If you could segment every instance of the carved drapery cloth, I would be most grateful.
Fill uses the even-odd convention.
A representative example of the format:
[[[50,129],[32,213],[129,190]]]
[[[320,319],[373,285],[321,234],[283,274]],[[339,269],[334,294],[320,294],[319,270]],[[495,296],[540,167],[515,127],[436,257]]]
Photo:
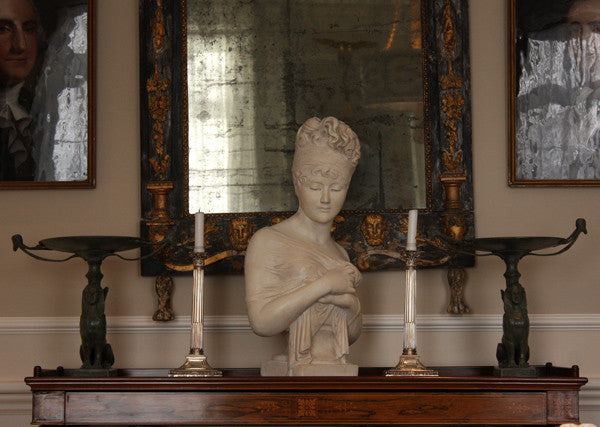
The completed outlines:
[[[343,266],[347,261],[336,259],[324,253],[315,245],[311,245],[306,242],[297,240],[271,228],[265,228],[256,233],[255,237],[261,240],[266,247],[261,250],[261,257],[264,261],[261,271],[262,284],[260,288],[246,295],[248,303],[255,301],[269,301],[298,289],[306,283],[316,280],[321,277],[329,270]],[[326,328],[331,330],[334,340],[335,356],[342,362],[349,351],[348,328],[346,315],[342,309],[332,304],[325,304],[316,302],[289,325],[288,357],[290,369],[293,365],[311,363],[310,351],[312,338],[319,329]]]

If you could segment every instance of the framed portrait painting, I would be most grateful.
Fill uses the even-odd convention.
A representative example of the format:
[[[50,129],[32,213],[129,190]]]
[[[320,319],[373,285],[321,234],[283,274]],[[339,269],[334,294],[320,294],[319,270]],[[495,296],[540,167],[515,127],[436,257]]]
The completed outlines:
[[[93,66],[94,0],[0,0],[0,189],[83,188],[93,188],[95,184],[94,79]]]
[[[509,55],[510,90],[509,97],[510,148],[509,163],[509,184],[513,186],[581,186],[600,185],[600,0],[509,0],[510,30]]]

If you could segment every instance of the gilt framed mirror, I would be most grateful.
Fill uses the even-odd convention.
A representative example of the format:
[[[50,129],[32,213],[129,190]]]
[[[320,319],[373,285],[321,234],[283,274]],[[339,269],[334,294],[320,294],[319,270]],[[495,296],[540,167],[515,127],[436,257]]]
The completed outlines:
[[[473,256],[459,256],[450,260],[437,252],[442,234],[458,240],[474,238],[467,0],[295,0],[273,1],[141,0],[140,4],[141,158],[141,236],[158,242],[175,227],[179,243],[142,263],[142,275],[154,276],[181,274],[192,271],[193,212],[206,212],[205,245],[209,257],[221,259],[207,267],[207,272],[242,272],[246,245],[254,230],[286,218],[296,207],[289,170],[296,130],[308,117],[333,115],[349,124],[358,135],[364,151],[351,185],[347,203],[334,223],[334,236],[347,250],[354,263],[363,271],[405,267],[402,249],[406,240],[408,208],[420,210],[418,236],[429,266],[467,267],[474,264]]]
[[[0,6],[0,189],[91,188],[95,187],[94,57],[94,0],[5,0]]]

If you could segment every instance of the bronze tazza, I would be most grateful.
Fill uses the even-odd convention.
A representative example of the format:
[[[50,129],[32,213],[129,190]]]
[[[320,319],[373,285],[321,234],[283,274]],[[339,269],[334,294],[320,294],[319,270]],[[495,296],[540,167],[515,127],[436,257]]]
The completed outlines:
[[[63,262],[78,257],[84,259],[88,264],[89,269],[86,275],[88,282],[83,291],[82,298],[82,311],[80,319],[80,333],[81,337],[80,356],[83,363],[80,369],[68,371],[70,375],[83,376],[105,376],[114,375],[116,371],[110,369],[114,362],[114,356],[111,346],[106,340],[106,329],[105,302],[109,287],[102,288],[101,283],[103,276],[101,272],[101,265],[104,259],[113,255],[124,260],[139,260],[140,258],[127,258],[117,253],[147,246],[152,247],[148,256],[152,256],[173,240],[171,235],[156,244],[144,241],[138,237],[115,236],[71,236],[52,238],[42,240],[35,246],[28,246],[23,243],[22,235],[12,235],[13,251],[21,250],[37,260],[56,262]],[[62,259],[46,258],[35,253],[39,251],[55,251],[72,254]]]
[[[500,291],[504,307],[502,341],[498,344],[496,354],[499,365],[496,373],[503,376],[535,376],[535,369],[529,366],[528,362],[530,354],[528,342],[529,330],[529,322],[525,289],[519,281],[521,275],[518,269],[518,263],[524,256],[551,256],[560,254],[568,250],[575,242],[581,233],[587,234],[586,220],[580,217],[576,222],[575,230],[567,238],[553,237],[510,237],[478,238],[474,240],[472,248],[468,249],[464,247],[455,250],[462,252],[469,251],[479,256],[485,256],[494,255],[499,257],[506,263],[506,270],[504,274],[506,281],[506,289]],[[563,247],[555,252],[536,252],[542,250],[559,247]]]
[[[193,217],[189,214],[188,175],[190,170],[188,153],[187,6],[191,0],[153,0],[140,3],[141,157],[142,188],[141,237],[158,242],[172,227],[177,229],[178,243],[158,256],[142,262],[142,275],[157,276],[159,280],[179,274],[188,274],[193,270],[190,246],[193,239]],[[426,179],[425,206],[420,207],[418,238],[428,249],[443,245],[433,237],[442,234],[458,240],[474,238],[470,95],[470,78],[467,0],[421,0],[420,39],[422,53],[423,93],[424,172]],[[405,269],[406,261],[399,250],[406,238],[408,205],[391,209],[379,209],[342,211],[334,223],[336,240],[345,247],[354,263],[364,272],[391,268]],[[206,215],[205,246],[209,257],[220,256],[224,261],[207,266],[207,273],[223,272],[236,273],[242,272],[244,251],[253,231],[289,216],[290,212],[222,213]],[[458,255],[444,264],[449,267],[454,297],[448,311],[454,313],[469,312],[462,298],[465,268],[474,264],[474,256]],[[291,134],[298,128],[294,123],[288,123]]]

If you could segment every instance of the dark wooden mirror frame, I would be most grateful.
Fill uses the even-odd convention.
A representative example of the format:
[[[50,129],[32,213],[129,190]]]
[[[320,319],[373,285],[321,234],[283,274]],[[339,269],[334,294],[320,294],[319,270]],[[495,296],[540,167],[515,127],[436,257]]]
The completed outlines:
[[[145,0],[140,2],[140,15],[141,189],[141,236],[158,242],[175,226],[179,242],[156,257],[142,261],[142,275],[163,278],[192,271],[191,248],[193,241],[193,215],[188,214],[187,169],[186,0]],[[426,142],[427,208],[419,212],[418,240],[422,246],[424,259],[441,260],[439,234],[459,239],[474,239],[473,190],[471,140],[470,80],[467,0],[422,0],[422,25],[423,31],[425,128]],[[407,212],[394,210],[379,211],[344,211],[336,218],[334,236],[347,250],[352,260],[365,272],[391,268],[405,269],[403,249],[406,240]],[[243,214],[206,214],[205,243],[208,258],[219,261],[206,266],[206,272],[234,273],[242,271],[244,250],[253,231],[281,219],[291,213],[266,212]],[[454,277],[464,278],[462,268],[474,265],[474,257],[459,256],[449,261],[431,262],[431,266],[448,265]],[[376,236],[361,226],[365,221],[379,223],[384,232]]]
[[[87,163],[87,179],[79,181],[0,181],[0,190],[21,190],[54,189],[88,189],[95,188],[96,184],[96,176],[95,145],[96,141],[95,122],[95,24],[96,17],[95,10],[96,0],[87,0],[87,73],[88,78],[87,85],[87,132],[88,140]]]
[[[517,173],[518,160],[517,155],[517,108],[518,80],[517,76],[520,72],[518,63],[517,48],[517,14],[518,0],[509,0],[508,5],[509,26],[508,33],[508,58],[509,84],[509,145],[508,168],[508,185],[512,187],[573,187],[600,186],[600,179],[532,179],[520,178]],[[551,10],[550,5],[543,5],[542,7],[547,10]],[[530,19],[536,19],[535,15],[532,15]],[[525,6],[524,11],[529,11]],[[527,5],[532,2],[526,2]]]

